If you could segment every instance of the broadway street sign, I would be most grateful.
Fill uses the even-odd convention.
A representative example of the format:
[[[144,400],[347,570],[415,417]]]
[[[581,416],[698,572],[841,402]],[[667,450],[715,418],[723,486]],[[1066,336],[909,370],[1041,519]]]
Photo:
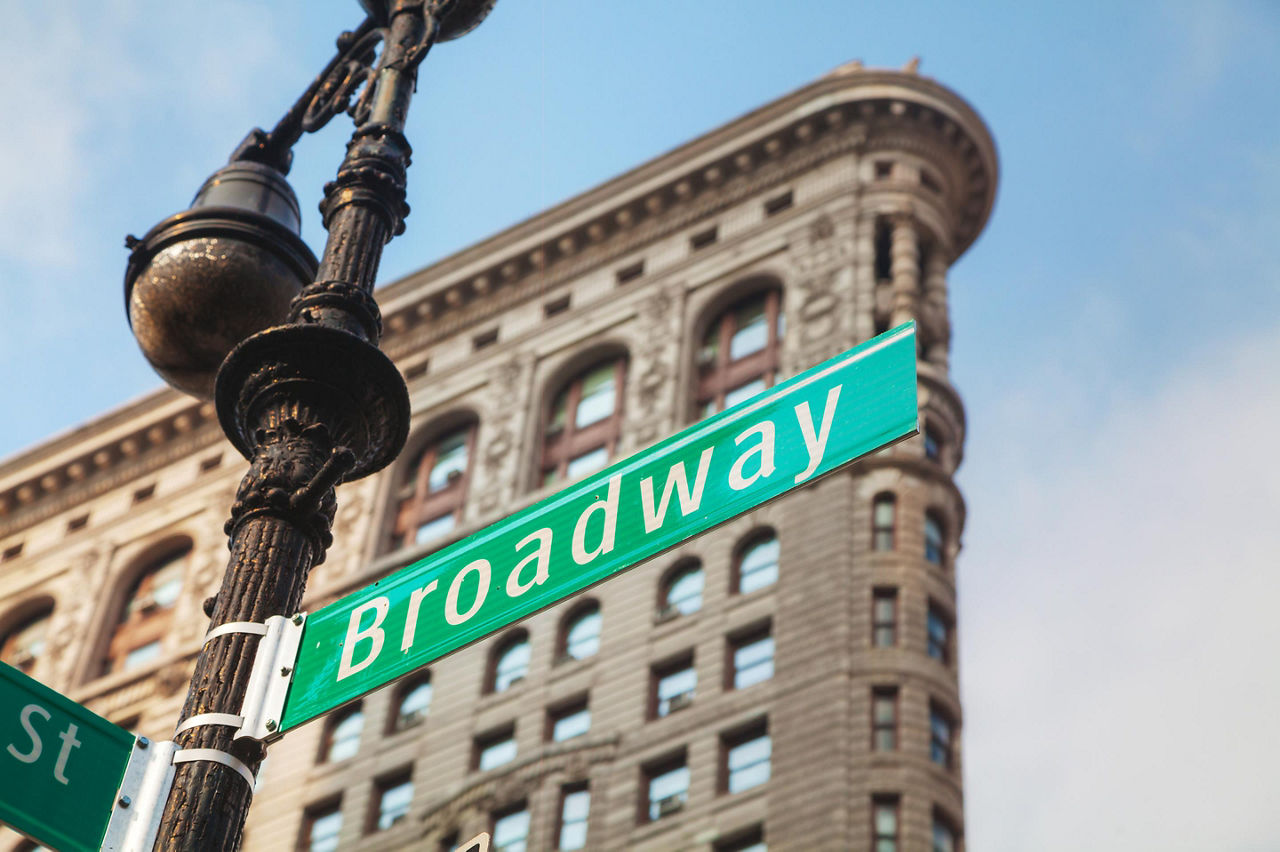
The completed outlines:
[[[286,731],[762,504],[917,431],[916,344],[914,323],[905,324],[658,443],[308,616],[279,729]]]
[[[0,663],[0,820],[50,847],[65,852],[76,850],[99,850],[114,808],[116,797],[136,742],[134,736],[12,667]]]

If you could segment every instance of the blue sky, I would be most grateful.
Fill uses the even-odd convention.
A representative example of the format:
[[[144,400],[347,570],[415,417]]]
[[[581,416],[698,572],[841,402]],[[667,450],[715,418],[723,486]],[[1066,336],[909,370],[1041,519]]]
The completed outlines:
[[[961,482],[971,510],[959,572],[968,840],[975,850],[1276,849],[1280,844],[1280,741],[1270,714],[1280,702],[1276,663],[1280,479],[1274,448],[1280,416],[1280,61],[1280,7],[1271,2],[977,3],[715,0],[503,0],[482,28],[428,58],[409,121],[414,150],[408,231],[384,255],[382,281],[407,273],[798,87],[851,58],[894,68],[919,54],[923,71],[968,98],[991,126],[1001,154],[1001,187],[987,232],[952,270],[955,379],[967,403],[971,427]],[[0,52],[6,59],[10,108],[0,132],[0,311],[7,321],[0,339],[0,456],[7,456],[158,386],[129,335],[123,309],[124,233],[139,233],[181,207],[252,125],[272,123],[329,56],[336,31],[359,21],[353,1],[107,0],[67,4],[6,2]],[[302,141],[293,174],[312,247],[324,244],[314,204],[340,159],[344,125]]]

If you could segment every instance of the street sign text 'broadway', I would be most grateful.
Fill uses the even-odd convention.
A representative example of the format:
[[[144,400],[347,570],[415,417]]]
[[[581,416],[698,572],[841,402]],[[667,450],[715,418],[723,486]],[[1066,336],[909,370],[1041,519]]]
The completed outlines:
[[[459,648],[896,440],[915,434],[917,427],[915,324],[906,324],[805,372],[729,410],[705,420],[308,616],[280,729],[290,729]]]

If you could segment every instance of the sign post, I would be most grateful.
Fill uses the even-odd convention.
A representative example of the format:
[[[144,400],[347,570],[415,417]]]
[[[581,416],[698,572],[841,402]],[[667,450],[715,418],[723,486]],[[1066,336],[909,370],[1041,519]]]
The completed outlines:
[[[135,736],[8,665],[0,663],[0,820],[47,846],[64,852],[99,851],[117,802],[117,794],[136,746]]]
[[[907,323],[674,435],[306,617],[294,667],[284,666],[280,676],[292,678],[280,712],[265,723],[271,733],[287,731],[462,647],[878,449],[918,433],[915,323]]]

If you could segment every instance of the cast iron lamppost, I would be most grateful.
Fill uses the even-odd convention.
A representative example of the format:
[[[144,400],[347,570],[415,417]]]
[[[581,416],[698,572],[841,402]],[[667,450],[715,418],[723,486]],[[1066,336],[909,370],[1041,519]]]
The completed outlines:
[[[376,472],[394,460],[408,435],[409,403],[403,378],[378,347],[382,320],[372,292],[383,244],[404,229],[406,172],[411,149],[402,132],[419,64],[435,42],[463,36],[482,21],[497,0],[360,0],[368,16],[356,30],[340,35],[334,59],[270,133],[255,128],[197,194],[191,209],[162,221],[142,239],[127,238],[131,252],[125,282],[129,320],[145,356],[170,385],[198,396],[214,397],[220,424],[231,442],[250,462],[226,524],[231,558],[219,592],[204,603],[213,627],[297,612],[310,568],[322,561],[331,540],[336,485]],[[207,641],[198,658],[176,738],[179,749],[221,752],[255,772],[266,750],[254,740],[234,740],[229,716],[239,712],[259,637],[232,631]],[[232,762],[201,759],[180,764],[161,820],[156,849],[231,850],[238,847],[253,790]],[[300,239],[298,203],[286,180],[294,142],[346,109],[357,125],[335,180],[326,185],[321,210],[329,238],[319,263]]]

